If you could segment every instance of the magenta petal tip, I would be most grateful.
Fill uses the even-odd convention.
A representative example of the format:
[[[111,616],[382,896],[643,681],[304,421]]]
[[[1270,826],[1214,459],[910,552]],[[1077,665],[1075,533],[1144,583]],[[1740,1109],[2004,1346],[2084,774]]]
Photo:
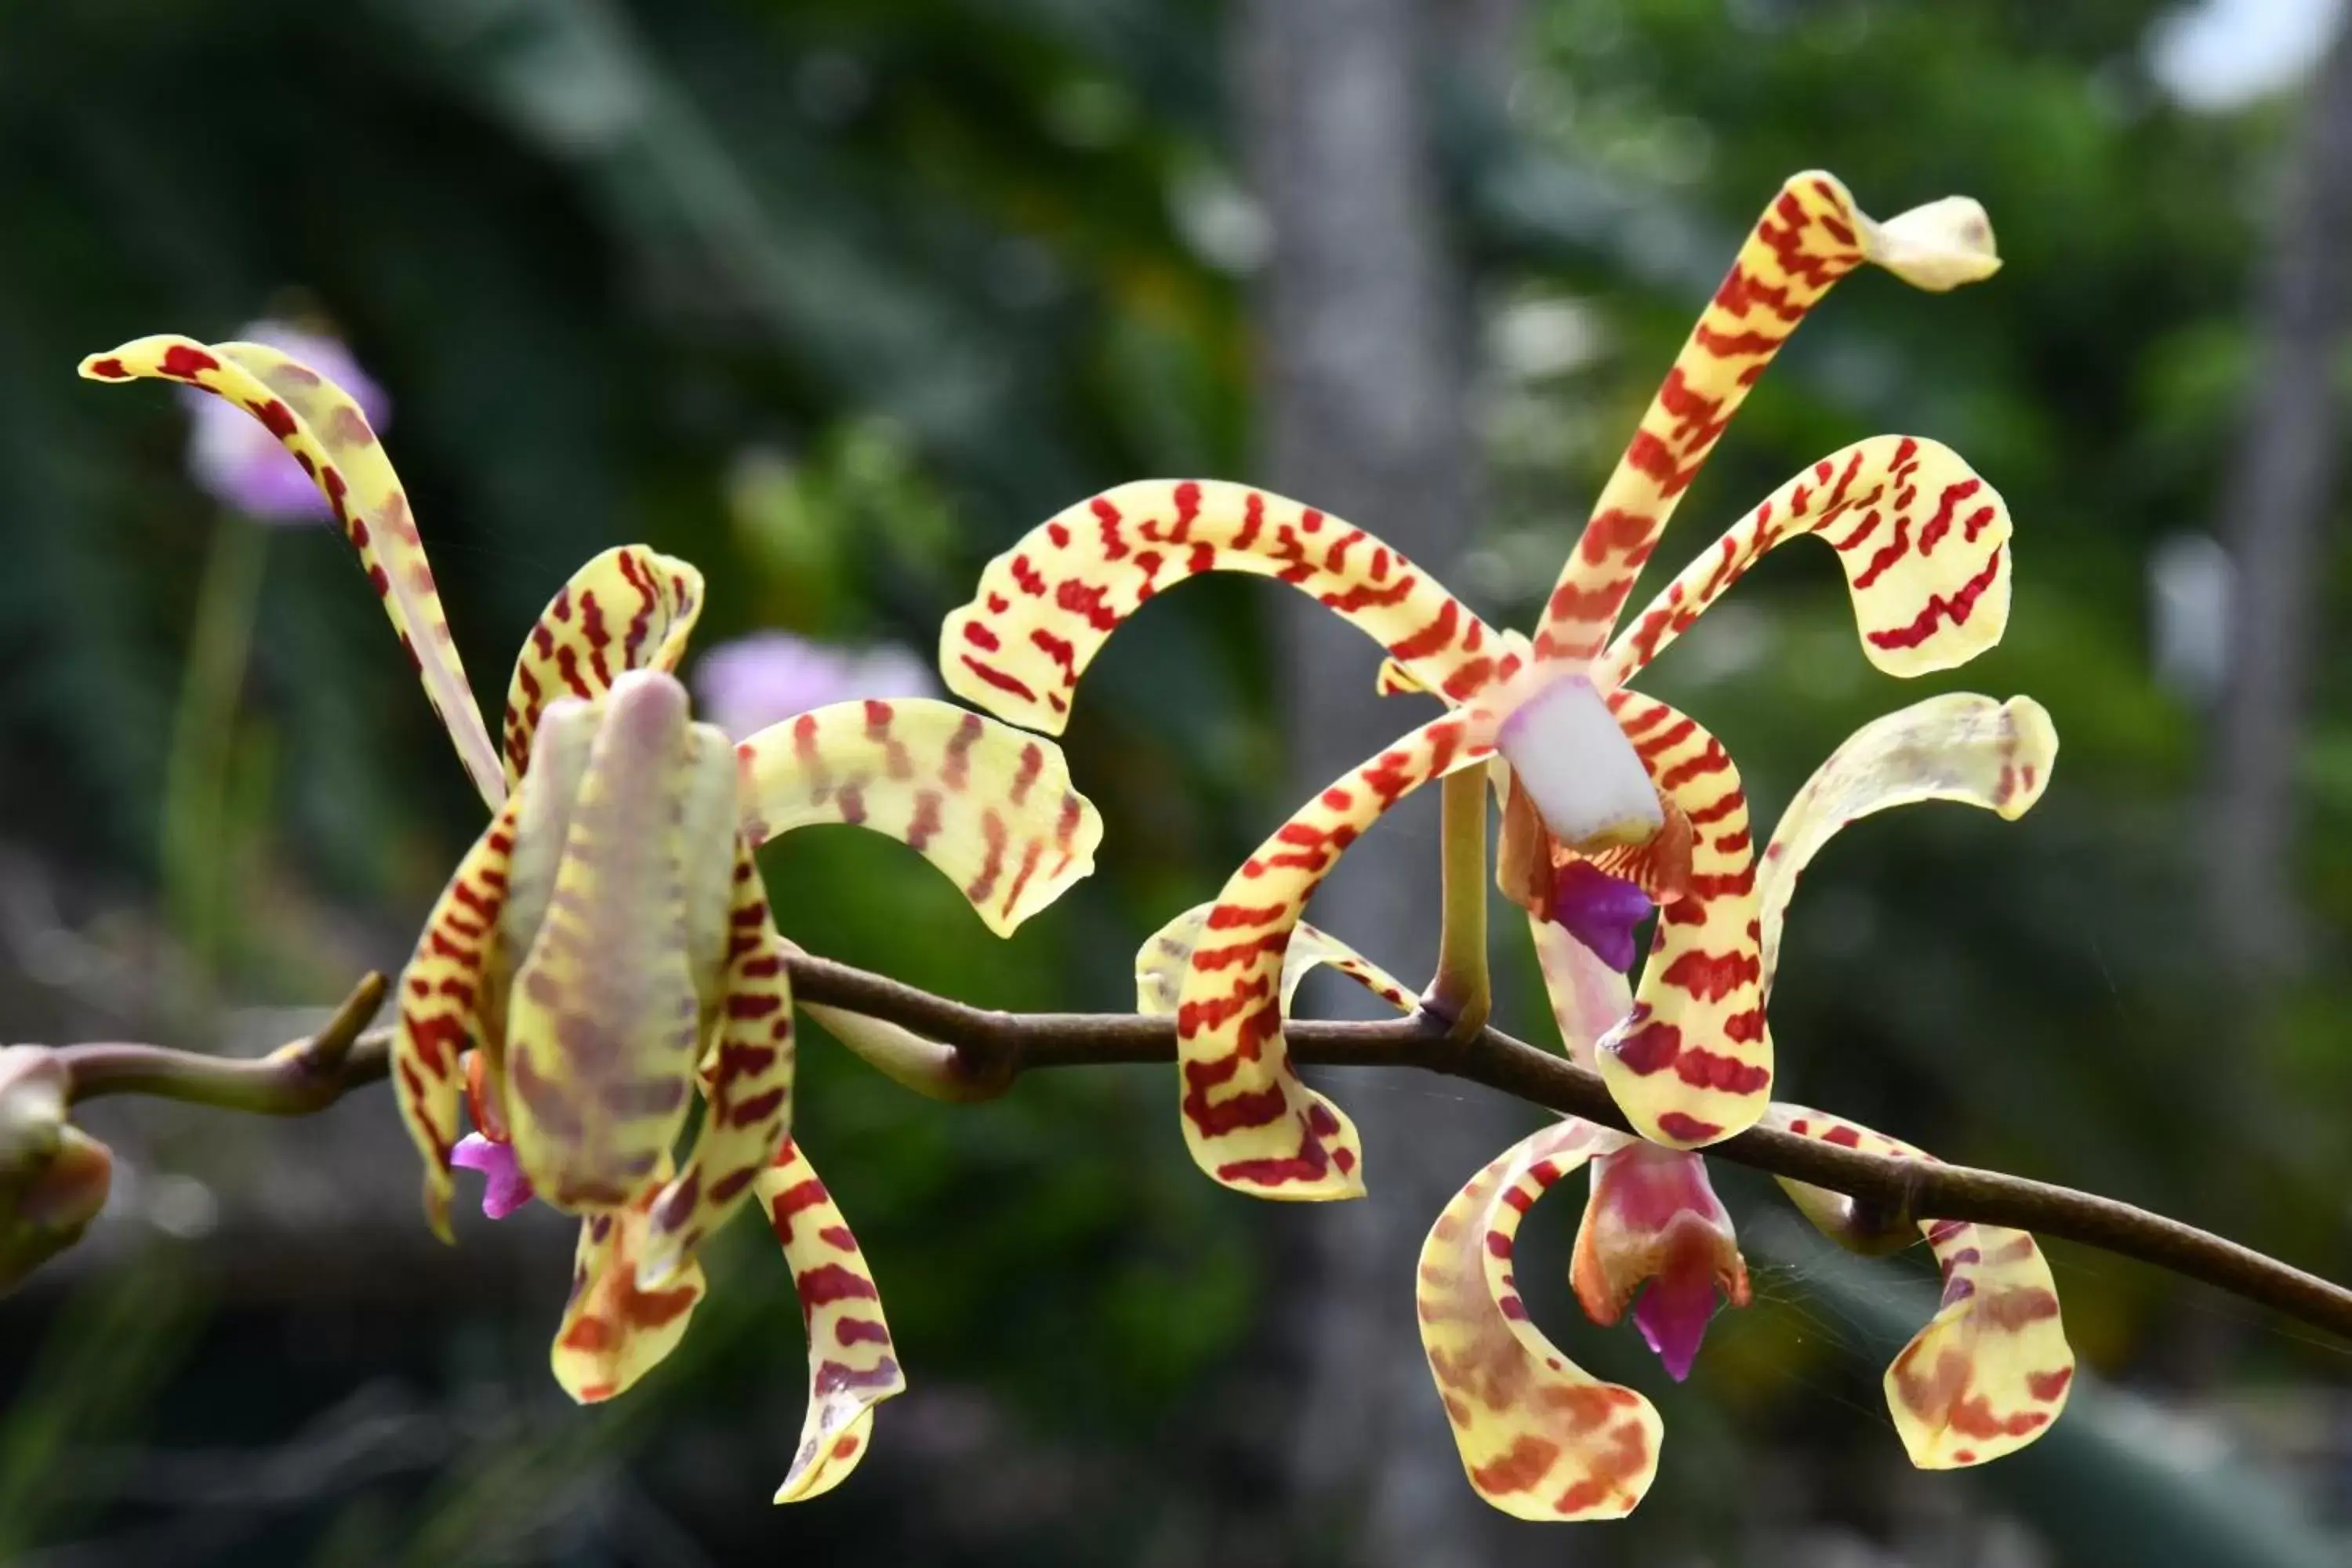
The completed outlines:
[[[1668,1272],[1653,1280],[1644,1290],[1633,1311],[1636,1325],[1672,1378],[1679,1384],[1687,1378],[1717,1308],[1717,1295],[1715,1280],[1703,1274]]]
[[[528,1178],[524,1175],[510,1144],[497,1142],[478,1133],[469,1133],[460,1140],[452,1152],[453,1165],[481,1172],[486,1178],[481,1207],[486,1216],[493,1220],[503,1219],[532,1200],[535,1193]]]

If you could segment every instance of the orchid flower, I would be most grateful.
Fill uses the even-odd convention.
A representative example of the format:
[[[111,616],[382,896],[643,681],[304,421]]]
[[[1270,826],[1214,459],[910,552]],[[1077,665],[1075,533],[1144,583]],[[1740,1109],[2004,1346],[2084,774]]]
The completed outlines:
[[[2008,615],[2010,518],[1999,497],[1953,452],[1932,441],[1887,435],[1853,444],[1797,474],[1700,556],[1612,641],[1619,613],[1685,489],[1780,344],[1834,281],[1867,260],[1936,291],[1987,276],[1998,266],[1983,209],[1955,196],[1874,223],[1829,174],[1792,177],[1755,226],[1650,405],[1551,593],[1532,639],[1496,631],[1394,549],[1326,513],[1239,485],[1197,481],[1130,483],[1066,510],[989,565],[974,599],[946,620],[940,662],[950,689],[1008,720],[1058,734],[1078,678],[1110,633],[1148,599],[1187,577],[1217,569],[1275,576],[1306,592],[1383,645],[1382,691],[1438,695],[1449,709],[1335,782],[1279,828],[1230,879],[1204,924],[1218,939],[1195,950],[1177,1003],[1181,1125],[1194,1160],[1217,1181],[1268,1198],[1324,1199],[1360,1195],[1360,1144],[1348,1118],[1297,1078],[1285,1049],[1276,982],[1307,899],[1344,850],[1403,795],[1433,779],[1492,760],[1506,803],[1499,879],[1538,923],[1564,917],[1606,943],[1608,922],[1585,907],[1615,879],[1664,909],[1634,1005],[1598,1044],[1600,1068],[1632,1125],[1647,1140],[1680,1148],[1704,1146],[1755,1123],[1769,1100],[1772,1054],[1762,1026],[1759,917],[1746,801],[1726,750],[1692,719],[1624,684],[1776,543],[1811,534],[1832,547],[1847,580],[1865,655],[1881,670],[1906,677],[1958,666],[1997,641]]]
[[[1617,1518],[1637,1505],[1654,1476],[1663,1428],[1654,1406],[1636,1391],[1593,1378],[1565,1358],[1531,1321],[1512,1272],[1517,1227],[1538,1198],[1581,1165],[1592,1166],[1591,1190],[1573,1253],[1571,1285],[1590,1318],[1610,1326],[1638,1290],[1637,1322],[1676,1381],[1685,1376],[1718,1295],[1744,1306],[1748,1279],[1728,1215],[1710,1188],[1703,1159],[1569,1117],[1525,1139],[1480,1171],[1443,1210],[1422,1250],[1416,1294],[1424,1348],[1468,1478],[1480,1495],[1504,1511],[1535,1521]],[[1940,1310],[1895,1359],[1883,1382],[1889,1413],[1915,1466],[1940,1469],[1981,1464],[2032,1443],[2063,1409],[2074,1371],[2049,1268],[2031,1235],[1990,1226],[1918,1220],[1945,1278]],[[1965,802],[2013,821],[2041,797],[2057,742],[2046,712],[2031,700],[1955,694],[1931,699],[1866,725],[1828,759],[1791,803],[1762,859],[1759,880],[1764,986],[1769,990],[1784,913],[1801,871],[1843,825],[1891,807],[1929,798]],[[1538,955],[1570,1056],[1591,1068],[1600,1038],[1634,1005],[1625,976],[1551,926]],[[1139,1009],[1171,1014],[1215,906],[1201,906],[1172,921],[1138,954]],[[1315,964],[1329,964],[1406,1014],[1418,1005],[1412,992],[1334,937],[1303,924],[1285,960],[1283,1002]],[[1901,1240],[1838,1194],[1782,1179],[1802,1213],[1833,1239],[1857,1251],[1884,1252]],[[1789,1131],[1878,1153],[1930,1159],[1913,1146],[1819,1111],[1775,1101],[1763,1120]]]
[[[815,822],[858,824],[902,840],[954,879],[991,929],[1006,935],[1090,870],[1101,824],[1053,745],[936,700],[845,701],[812,710],[735,742],[691,717],[686,689],[674,677],[704,595],[696,568],[637,544],[605,551],[578,571],[542,613],[516,659],[499,741],[483,726],[400,485],[358,404],[331,382],[273,348],[145,338],[83,363],[95,379],[163,377],[217,395],[256,416],[314,478],[373,585],[494,819],[458,865],[401,980],[392,1070],[402,1114],[424,1158],[426,1215],[446,1240],[463,1086],[477,1132],[465,1158],[493,1173],[492,1206],[520,1201],[522,1191],[582,1219],[573,1286],[551,1355],[557,1379],[583,1403],[621,1393],[674,1346],[704,1288],[696,1248],[754,1194],[766,1209],[795,1279],[810,1340],[811,1396],[802,1443],[777,1501],[808,1498],[837,1483],[863,1453],[873,1405],[904,1388],[872,1276],[851,1232],[790,1132],[794,1039],[785,957],[751,850],[776,834]],[[698,1090],[705,1110],[683,1159],[673,1156]]]
[[[691,683],[699,706],[723,731],[739,738],[828,703],[853,699],[929,698],[938,692],[938,680],[926,659],[904,645],[887,643],[855,650],[772,629],[719,645],[698,662]]]

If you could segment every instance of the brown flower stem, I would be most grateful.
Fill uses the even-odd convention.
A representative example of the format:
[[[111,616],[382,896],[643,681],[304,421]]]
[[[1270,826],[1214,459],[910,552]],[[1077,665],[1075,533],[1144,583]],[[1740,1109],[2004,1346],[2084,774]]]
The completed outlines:
[[[1996,1224],[2074,1241],[2164,1268],[2352,1340],[2352,1290],[2203,1230],[2112,1198],[1989,1170],[1872,1154],[1759,1126],[1709,1147],[1709,1154],[1852,1195],[1896,1215]],[[978,1008],[827,959],[796,955],[788,960],[796,999],[884,1020],[961,1053],[974,1085],[1008,1085],[1025,1070],[1175,1060],[1172,1020],[1132,1015],[1012,1014]],[[384,994],[381,976],[366,976],[324,1031],[257,1059],[226,1058],[133,1043],[58,1047],[77,1100],[131,1092],[265,1114],[304,1114],[323,1109],[352,1089],[387,1076],[390,1031],[360,1032]],[[1626,1125],[1598,1075],[1491,1027],[1452,1041],[1444,1019],[1428,1014],[1378,1022],[1292,1021],[1285,1029],[1292,1058],[1305,1065],[1418,1068],[1479,1083],[1532,1104],[1623,1131]]]
[[[258,1058],[226,1058],[139,1044],[95,1043],[58,1047],[56,1053],[69,1072],[71,1099],[77,1101],[113,1095],[137,1094],[259,1114],[303,1116],[325,1109],[352,1089],[387,1077],[391,1032],[361,1033],[381,1006],[387,987],[383,975],[371,973],[362,979],[321,1030]]]

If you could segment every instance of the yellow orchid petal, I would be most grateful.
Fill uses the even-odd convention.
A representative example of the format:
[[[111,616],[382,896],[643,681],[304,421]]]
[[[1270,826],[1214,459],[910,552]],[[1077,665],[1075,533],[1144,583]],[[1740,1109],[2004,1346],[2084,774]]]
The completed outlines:
[[[142,338],[81,361],[80,374],[101,382],[159,377],[202,389],[247,410],[280,441],[317,482],[416,667],[428,700],[447,729],[462,763],[494,811],[506,795],[498,759],[449,631],[425,551],[400,482],[358,403],[333,382],[267,344],[236,342],[207,345],[169,334]]]
[[[650,1183],[640,1196],[619,1210],[584,1217],[577,1242],[572,1288],[551,1353],[551,1368],[560,1385],[579,1403],[594,1404],[618,1395],[657,1364],[677,1345],[706,1288],[701,1267],[689,1259],[668,1284],[657,1289],[640,1289],[637,1276],[656,1190]],[[667,1180],[671,1166],[666,1153],[652,1175]]]
[[[1790,538],[1811,534],[1832,545],[1847,580],[1864,655],[1881,671],[1906,678],[1964,664],[2000,640],[2010,605],[2010,514],[2000,497],[1956,454],[1937,442],[1885,435],[1843,448],[1787,482],[1674,580],[1609,647],[1598,672],[1603,683],[1621,682],[1643,668],[1771,548]]]
[[[897,1360],[874,1279],[856,1239],[804,1154],[789,1140],[758,1180],[759,1194],[793,1275],[809,1341],[810,1397],[801,1437],[791,1469],[772,1500],[779,1504],[809,1500],[839,1484],[864,1457],[874,1406],[905,1391],[906,1381]]]
[[[1384,658],[1376,677],[1376,694],[1383,697],[1423,693],[1428,689],[1416,678],[1393,658]]]
[[[1207,921],[1217,905],[1205,902],[1177,916],[1144,942],[1135,957],[1139,1012],[1149,1016],[1171,1016],[1178,1011],[1181,989],[1192,954],[1207,930]],[[1315,967],[1327,964],[1356,982],[1402,1013],[1411,1015],[1419,1006],[1416,994],[1345,942],[1304,921],[1294,930],[1285,962],[1280,1002],[1286,1016],[1297,986]]]
[[[1745,1130],[1763,1113],[1771,1089],[1772,1052],[1762,1007],[1759,921],[1748,808],[1736,769],[1721,742],[1680,711],[1644,695],[1619,689],[1610,702],[1656,786],[1689,825],[1689,872],[1683,896],[1662,906],[1651,952],[1630,1013],[1597,1046],[1599,1070],[1633,1129],[1653,1142],[1685,1148],[1703,1146]]]
[[[1601,493],[1548,603],[1534,644],[1541,658],[1585,659],[1600,654],[1642,568],[1679,501],[1756,381],[1804,317],[1839,279],[1870,259],[1924,289],[1940,289],[1989,274],[1995,263],[1990,223],[1976,205],[1952,197],[1877,225],[1861,212],[1842,183],[1816,170],[1790,177],[1748,237],[1724,282],[1696,324]]]
[[[500,1009],[499,931],[516,837],[517,803],[509,799],[464,858],[434,908],[397,986],[397,1016],[391,1049],[391,1073],[401,1116],[425,1163],[424,1200],[429,1224],[445,1242],[451,1239],[447,1213],[452,1186],[451,1154],[457,1138],[462,1056],[479,1046],[494,1053]]]
[[[731,824],[718,822],[712,840],[688,843],[682,807],[693,770],[684,688],[665,673],[640,670],[624,676],[608,697],[568,830],[546,919],[518,968],[509,1005],[508,1115],[518,1161],[543,1201],[572,1213],[614,1209],[643,1192],[685,1122],[699,1037],[700,1003],[685,932],[688,882],[696,867],[732,865]]]
[[[1177,1019],[1181,1125],[1190,1152],[1203,1171],[1223,1184],[1269,1199],[1318,1201],[1362,1195],[1360,1140],[1346,1117],[1298,1079],[1283,1043],[1281,987],[1289,947],[1309,897],[1349,845],[1405,794],[1459,768],[1482,763],[1491,749],[1470,740],[1471,717],[1452,713],[1429,721],[1333,784],[1292,817],[1236,871],[1204,921],[1204,938],[1191,954],[1179,990]]]
[[[1059,747],[937,700],[904,699],[834,703],[762,730],[738,745],[742,832],[754,845],[801,826],[844,822],[879,831],[915,848],[959,886],[992,931],[1007,936],[1091,871],[1103,825],[1094,805],[1073,788]]]
[[[2052,1269],[2032,1236],[2022,1231],[1972,1223],[1927,1220],[1918,1225],[1937,1257],[1944,1279],[1943,1301],[1934,1317],[1895,1359],[1883,1380],[1889,1413],[1915,1467],[1932,1469],[1965,1468],[2010,1454],[2039,1438],[2064,1408],[2076,1364],[2065,1336]],[[1774,1104],[1769,1121],[1788,1131],[1871,1153],[1929,1160],[1933,1157],[1898,1140],[1798,1105]],[[1807,1216],[1833,1239],[1843,1239],[1852,1221],[1852,1198],[1777,1177]]]
[[[1580,941],[1554,921],[1529,917],[1528,922],[1547,994],[1568,1057],[1579,1065],[1597,1069],[1596,1043],[1632,1012],[1633,994],[1625,974],[1610,967]]]
[[[942,628],[940,664],[950,690],[1012,722],[1052,735],[1063,731],[1077,679],[1112,631],[1150,597],[1188,578],[1214,570],[1273,576],[1297,586],[1373,637],[1416,683],[1460,700],[1515,671],[1520,661],[1475,615],[1418,566],[1364,531],[1307,506],[1239,484],[1188,480],[1129,483],[1068,508],[989,563],[972,601],[950,614]]]
[[[712,1037],[699,1070],[705,1113],[684,1166],[654,1204],[646,1245],[638,1264],[640,1286],[656,1286],[733,1215],[783,1145],[790,1128],[794,1065],[792,998],[783,952],[750,848],[736,839],[723,983]],[[725,746],[723,733],[711,730],[715,744]]]
[[[590,702],[604,695],[622,673],[638,668],[674,671],[686,648],[704,596],[703,577],[693,564],[635,543],[604,551],[579,568],[550,603],[524,641],[510,677],[504,727],[504,776],[511,786],[530,757],[533,734],[548,702],[566,697]]]
[[[1469,1481],[1485,1501],[1515,1517],[1539,1521],[1620,1518],[1638,1505],[1654,1476],[1663,1432],[1657,1412],[1638,1392],[1595,1379],[1564,1357],[1530,1321],[1511,1273],[1517,1231],[1527,1210],[1559,1180],[1622,1139],[1588,1123],[1570,1120],[1545,1128],[1490,1163],[1461,1189],[1438,1217],[1421,1251],[1415,1298],[1424,1349]]]
[[[2000,702],[1977,694],[1953,693],[1937,696],[1871,721],[1843,742],[1790,802],[1759,867],[1763,990],[1769,994],[1776,969],[1783,917],[1800,875],[1822,847],[1843,826],[1871,814],[1914,802],[1940,799],[1975,805],[2013,821],[2037,803],[2052,774],[2059,741],[2047,710],[2028,696]]]

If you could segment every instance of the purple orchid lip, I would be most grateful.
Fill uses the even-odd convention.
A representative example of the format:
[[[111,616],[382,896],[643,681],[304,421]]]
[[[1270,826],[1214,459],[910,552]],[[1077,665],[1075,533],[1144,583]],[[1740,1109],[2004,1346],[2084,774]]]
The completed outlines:
[[[1575,860],[1556,870],[1549,918],[1574,937],[1604,963],[1620,973],[1630,971],[1637,956],[1635,929],[1653,910],[1652,900],[1634,883],[1608,874],[1588,861]]]
[[[1686,1380],[1717,1307],[1718,1290],[1712,1272],[1705,1269],[1670,1269],[1647,1283],[1634,1310],[1635,1325],[1671,1377],[1678,1383]]]
[[[481,1172],[486,1178],[482,1202],[483,1213],[492,1220],[503,1219],[532,1200],[536,1193],[520,1167],[512,1146],[475,1132],[464,1136],[452,1152],[452,1165]]]

